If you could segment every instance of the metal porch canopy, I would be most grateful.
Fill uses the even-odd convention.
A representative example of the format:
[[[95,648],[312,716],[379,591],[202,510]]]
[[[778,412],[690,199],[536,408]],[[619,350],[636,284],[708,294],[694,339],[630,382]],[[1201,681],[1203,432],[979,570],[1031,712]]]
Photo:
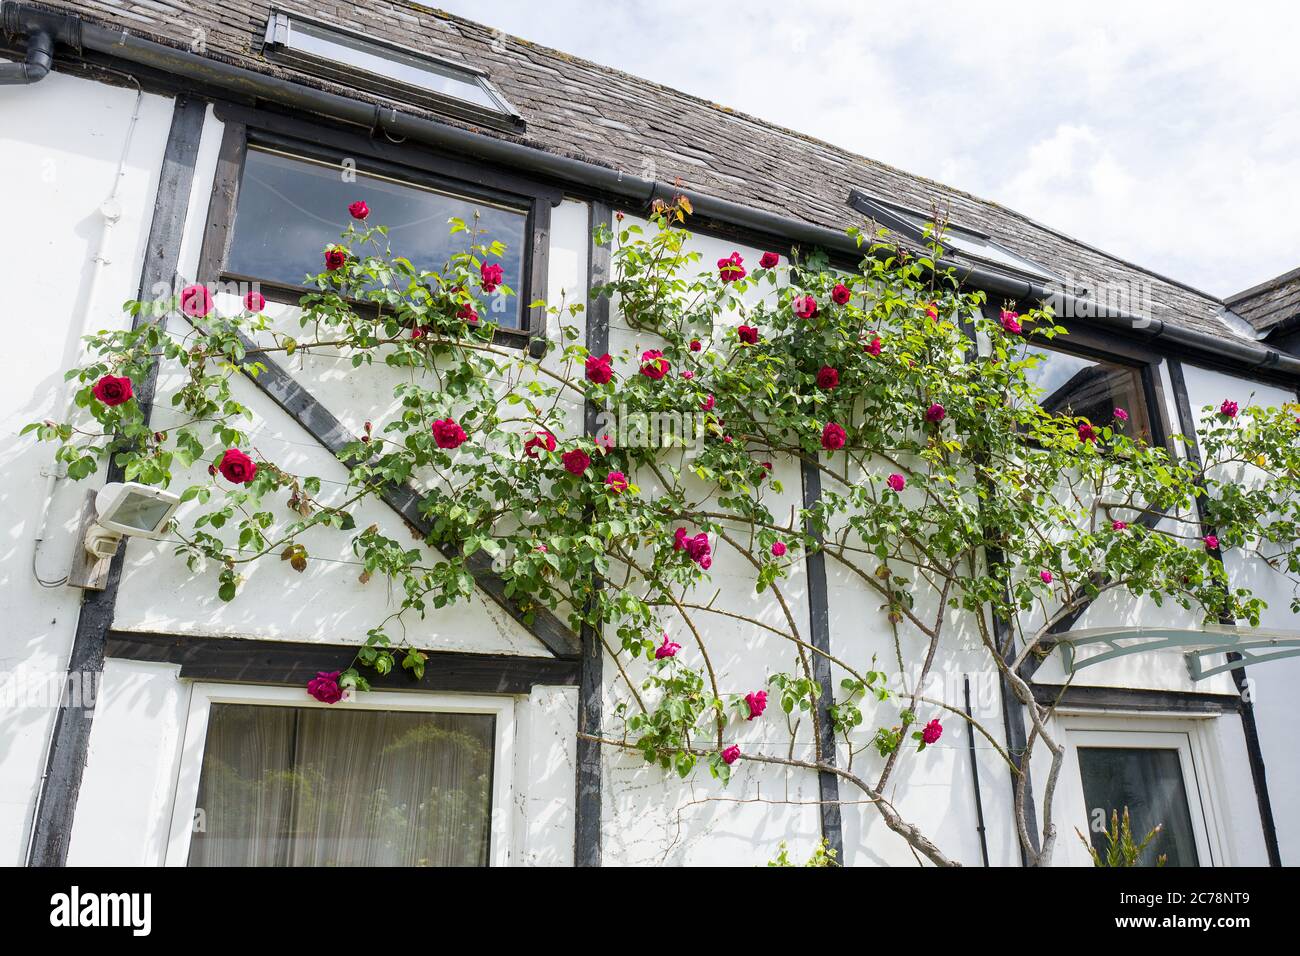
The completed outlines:
[[[1200,628],[1186,629],[1163,627],[1112,627],[1080,629],[1060,635],[1057,639],[1067,671],[1073,673],[1092,665],[1140,653],[1164,650],[1182,651],[1191,680],[1196,681],[1239,667],[1300,656],[1300,631],[1289,631],[1206,625]],[[1238,653],[1242,660],[1220,663],[1206,668],[1206,659],[1212,655]],[[1077,653],[1079,648],[1104,644],[1109,650],[1079,660]]]

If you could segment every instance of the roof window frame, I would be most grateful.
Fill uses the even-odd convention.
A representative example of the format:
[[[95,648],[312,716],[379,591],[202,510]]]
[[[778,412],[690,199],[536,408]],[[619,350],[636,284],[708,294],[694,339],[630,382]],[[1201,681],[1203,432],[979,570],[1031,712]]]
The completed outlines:
[[[484,69],[350,29],[325,23],[302,15],[273,8],[267,21],[262,53],[269,60],[309,72],[322,78],[358,88],[396,102],[425,108],[453,119],[515,133],[525,132],[526,124],[520,114],[493,83]],[[349,42],[371,48],[372,53],[427,68],[429,72],[449,75],[452,79],[476,86],[497,108],[492,108],[355,65],[343,59],[336,59],[293,47],[294,24],[328,35],[337,35],[339,46],[346,46]]]

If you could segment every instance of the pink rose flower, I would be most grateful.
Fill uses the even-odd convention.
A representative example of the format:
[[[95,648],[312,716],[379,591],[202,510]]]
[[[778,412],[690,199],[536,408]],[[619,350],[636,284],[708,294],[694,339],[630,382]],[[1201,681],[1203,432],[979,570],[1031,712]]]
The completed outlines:
[[[848,287],[841,283],[837,283],[834,287],[831,294],[832,301],[839,305],[847,304],[850,300],[852,294]]]
[[[452,417],[442,420],[437,420],[432,423],[431,430],[437,446],[443,449],[453,449],[458,447],[467,440],[467,436],[459,424]]]
[[[721,756],[724,762],[729,766],[735,763],[741,757],[741,751],[738,745],[731,745],[722,751]]]
[[[681,648],[680,644],[670,641],[667,633],[663,633],[663,642],[656,648],[655,655],[655,660],[660,660],[674,657]]]
[[[737,329],[737,334],[740,341],[746,344],[752,345],[757,344],[759,337],[759,330],[755,327],[751,327],[747,325],[740,325]]]
[[[749,715],[747,720],[752,720],[763,715],[767,702],[767,692],[760,690],[747,694],[744,699],[749,709]]]
[[[1112,522],[1111,527],[1113,531],[1122,532],[1128,528],[1127,522],[1116,520]]]
[[[181,290],[179,305],[182,312],[187,316],[200,318],[205,317],[210,313],[213,307],[213,299],[211,293],[206,286],[197,284],[188,286]]]
[[[266,300],[264,296],[259,292],[254,290],[247,293],[243,300],[245,306],[248,311],[256,313],[260,312],[265,308]]]
[[[1113,415],[1116,419],[1123,422],[1127,422],[1129,419],[1129,413],[1123,408],[1118,407],[1114,409]]]
[[[713,409],[716,403],[714,395],[709,394],[701,402],[701,408],[705,411],[709,411]]]
[[[92,393],[96,399],[105,405],[111,407],[120,405],[130,400],[133,396],[133,387],[130,378],[105,375],[99,379],[92,388]]]
[[[485,262],[480,266],[481,287],[484,292],[489,294],[493,292],[503,283],[504,273],[501,265],[494,263],[490,264]]]
[[[787,546],[782,542],[778,540],[771,545],[771,554],[776,557],[783,557],[787,552]]]
[[[586,472],[591,463],[590,456],[580,449],[573,449],[561,455],[561,460],[565,470],[576,476],[581,476]]]
[[[795,314],[802,319],[807,319],[811,318],[817,314],[818,307],[815,299],[812,295],[796,296],[792,303]]]
[[[548,431],[537,431],[524,442],[524,453],[529,458],[537,458],[539,451],[543,449],[548,452],[554,451],[557,443],[554,435]]]
[[[1220,543],[1216,535],[1212,534],[1207,534],[1203,539],[1206,550],[1214,550],[1218,548]]]
[[[747,273],[743,265],[743,260],[738,252],[733,251],[730,257],[724,258],[717,261],[719,277],[722,282],[732,282],[744,278]]]
[[[925,309],[925,315],[933,321],[937,321],[939,318],[939,314],[937,304],[932,302],[927,305]]]
[[[619,471],[610,471],[605,480],[605,484],[612,491],[616,493],[621,493],[629,488],[629,483],[625,474]]]
[[[933,744],[939,740],[943,731],[940,721],[936,718],[931,720],[922,730],[922,740],[927,745]]]
[[[344,696],[338,682],[341,672],[334,672],[318,672],[317,676],[308,682],[306,689],[310,696],[323,703],[330,704],[338,702]]]
[[[776,267],[779,263],[781,257],[777,254],[772,252],[764,252],[760,259],[760,268],[769,269]]]
[[[818,372],[816,378],[816,383],[819,388],[827,390],[837,387],[840,382],[839,372],[836,368],[828,366],[823,366]]]
[[[821,440],[822,447],[827,450],[832,451],[843,448],[846,443],[846,433],[844,428],[837,423],[831,422],[824,427]]]
[[[612,359],[608,352],[600,356],[590,355],[585,359],[585,372],[587,379],[596,384],[606,384],[613,378]]]
[[[368,216],[370,212],[369,208],[366,202],[360,200],[352,202],[348,207],[348,210],[351,216],[358,220],[365,220]]]
[[[1221,405],[1219,409],[1220,414],[1227,418],[1234,418],[1238,415],[1239,409],[1238,403],[1226,399]]]
[[[642,374],[651,379],[657,381],[663,379],[669,371],[670,364],[661,350],[651,349],[642,353],[640,370]]]
[[[685,370],[680,373],[681,378],[685,380],[690,380],[694,378],[694,372],[689,370]]]
[[[887,484],[894,492],[900,492],[906,487],[906,481],[905,477],[897,473],[893,473],[887,479]]]
[[[1018,314],[1012,311],[1002,310],[1000,316],[1000,321],[1002,326],[1005,331],[1011,334],[1020,334],[1022,331],[1022,326],[1018,319]]]
[[[930,423],[938,423],[944,420],[946,416],[946,409],[941,403],[933,403],[927,410],[925,414],[926,421]]]
[[[1043,583],[1048,584],[1052,583],[1053,579],[1052,573],[1048,570],[1044,570],[1040,572],[1039,576]]]

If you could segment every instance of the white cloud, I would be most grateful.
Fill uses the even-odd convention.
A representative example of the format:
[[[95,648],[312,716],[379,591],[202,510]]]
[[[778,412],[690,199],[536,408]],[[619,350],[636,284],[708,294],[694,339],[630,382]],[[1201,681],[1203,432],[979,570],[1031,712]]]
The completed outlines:
[[[447,9],[547,45],[678,88],[997,201],[1075,237],[1216,294],[1227,294],[1300,264],[1294,219],[1300,168],[1300,60],[1293,47],[1300,30],[1300,5],[1190,2],[976,3],[941,0],[926,5],[752,2],[738,7],[711,7],[679,0],[643,5],[442,0]]]

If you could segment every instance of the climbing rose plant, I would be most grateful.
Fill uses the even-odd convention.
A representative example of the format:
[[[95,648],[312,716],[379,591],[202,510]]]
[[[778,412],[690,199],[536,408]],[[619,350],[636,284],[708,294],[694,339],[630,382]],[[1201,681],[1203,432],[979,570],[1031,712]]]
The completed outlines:
[[[701,261],[683,225],[691,209],[685,198],[652,207],[647,225],[600,226],[594,241],[612,248],[612,280],[592,294],[617,300],[622,321],[643,344],[593,355],[580,343],[581,305],[550,309],[559,336],[541,362],[500,341],[489,297],[513,294],[498,263],[505,250],[466,222],[451,220],[465,248],[434,272],[396,254],[360,199],[339,243],[326,249],[293,334],[266,318],[262,294],[249,292],[238,314],[220,315],[207,288],[192,285],[170,301],[128,303],[135,328],[88,336],[90,363],[68,374],[80,384],[75,421],[31,424],[73,478],[87,478],[110,456],[128,480],[180,488],[186,507],[170,529],[177,555],[234,601],[251,565],[268,558],[292,575],[311,564],[305,533],[324,526],[348,535],[365,583],[380,574],[394,585],[398,606],[357,638],[356,658],[312,679],[306,691],[327,704],[369,688],[368,674],[424,673],[428,651],[407,639],[406,624],[475,593],[473,557],[485,552],[524,619],[543,608],[595,629],[615,667],[620,698],[610,726],[590,735],[686,778],[702,766],[724,782],[741,762],[832,773],[876,808],[889,828],[935,865],[954,861],[884,796],[899,769],[967,720],[1015,773],[1017,833],[1032,863],[1049,863],[1056,837],[1052,799],[1064,751],[1019,669],[1050,649],[1051,627],[1108,590],[1180,605],[1209,620],[1258,621],[1262,600],[1228,583],[1218,554],[1232,548],[1261,555],[1278,573],[1300,577],[1300,409],[1254,407],[1246,396],[1226,397],[1199,436],[1203,464],[1133,437],[1124,408],[1100,422],[1046,412],[1028,375],[1040,359],[1029,347],[1067,334],[1047,311],[990,304],[934,265],[943,251],[940,227],[924,249],[905,249],[852,229],[863,254],[857,271],[836,271],[822,254]],[[258,377],[270,362],[319,353],[344,356],[360,374],[377,362],[398,372],[391,413],[375,411],[338,456],[348,472],[344,492],[324,494],[320,477],[296,473],[258,448],[256,418],[231,386],[238,376]],[[893,644],[889,663],[850,661],[852,648],[817,649],[790,592],[791,576],[818,551],[870,597]],[[1009,754],[979,721],[923,691],[947,638],[962,628],[1031,720],[1025,752]],[[694,413],[700,431],[653,442],[586,434],[570,411],[583,403],[631,416]],[[357,506],[395,487],[414,488],[427,530],[415,544],[356,523]],[[762,642],[764,686],[734,686],[708,641],[714,619],[728,619]],[[135,394],[157,366],[176,379],[168,426],[152,425]],[[717,600],[710,570],[721,558],[747,573],[764,602]],[[749,721],[775,721],[800,743],[746,753],[734,736]],[[792,466],[819,480],[823,493],[811,506],[774,510]],[[1041,748],[1049,761],[1032,834],[1023,764]],[[837,687],[818,684],[819,655],[844,674]],[[1232,470],[1248,465],[1267,479],[1245,487]],[[822,750],[825,729],[839,742],[840,760]],[[1199,526],[1198,497],[1213,527]]]

